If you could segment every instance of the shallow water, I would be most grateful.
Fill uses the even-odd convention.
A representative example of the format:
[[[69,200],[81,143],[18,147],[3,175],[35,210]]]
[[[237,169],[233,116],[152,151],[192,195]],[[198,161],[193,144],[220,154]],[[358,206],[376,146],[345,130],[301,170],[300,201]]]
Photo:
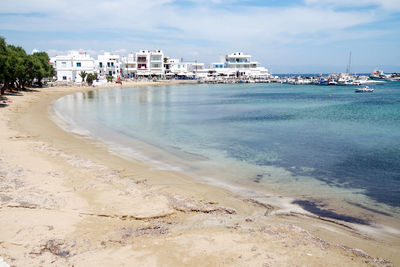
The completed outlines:
[[[336,206],[353,206],[375,214],[400,218],[400,82],[374,86],[375,93],[355,94],[354,87],[302,86],[274,84],[186,85],[101,90],[70,95],[57,100],[54,105],[55,112],[69,125],[69,130],[100,139],[117,149],[133,156],[159,163],[160,167],[186,171],[222,182],[238,184],[254,188],[268,187],[274,191],[299,199],[298,204],[306,208],[311,206],[309,201],[335,202]]]

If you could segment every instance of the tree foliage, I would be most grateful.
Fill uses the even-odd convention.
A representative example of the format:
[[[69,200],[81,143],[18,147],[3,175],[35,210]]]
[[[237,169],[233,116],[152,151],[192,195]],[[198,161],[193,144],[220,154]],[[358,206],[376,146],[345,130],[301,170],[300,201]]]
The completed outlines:
[[[97,78],[97,74],[96,73],[92,74],[93,73],[88,73],[86,77],[86,82],[90,85],[92,85],[94,80],[98,79]]]
[[[87,75],[86,71],[81,71],[79,74],[82,79],[82,82],[86,81],[85,80],[85,78]]]
[[[41,86],[44,78],[55,76],[55,70],[49,63],[49,55],[45,52],[32,53],[32,55],[26,53],[22,47],[9,44],[7,44],[4,38],[0,37],[0,78],[1,94],[4,94],[5,89],[20,89],[33,84],[33,82],[37,82]]]
[[[110,75],[108,75],[106,76],[107,82],[112,82],[114,77]]]

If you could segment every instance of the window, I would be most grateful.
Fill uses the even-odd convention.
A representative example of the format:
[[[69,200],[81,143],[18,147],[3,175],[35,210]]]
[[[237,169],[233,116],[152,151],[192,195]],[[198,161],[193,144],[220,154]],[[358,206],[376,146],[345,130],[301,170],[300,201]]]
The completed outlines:
[[[112,71],[109,71],[109,76],[112,76]]]
[[[102,68],[103,68],[103,63],[101,62],[99,62],[99,67]]]
[[[146,62],[147,60],[148,59],[144,56],[139,56],[141,57],[138,57],[137,61],[140,62]]]
[[[115,74],[115,71],[113,71],[113,74]]]
[[[67,80],[67,77],[65,76],[61,77],[64,79],[62,80]]]
[[[81,62],[77,62],[76,65],[77,67],[81,67]]]
[[[114,67],[114,62],[111,62],[111,66]]]
[[[110,67],[110,62],[107,62],[107,67]]]
[[[66,66],[66,62],[61,62],[61,66],[65,68]]]

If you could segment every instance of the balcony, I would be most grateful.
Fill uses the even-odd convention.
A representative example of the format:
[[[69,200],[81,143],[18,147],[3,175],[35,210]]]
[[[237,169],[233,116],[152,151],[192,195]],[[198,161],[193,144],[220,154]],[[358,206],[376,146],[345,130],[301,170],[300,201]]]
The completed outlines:
[[[151,59],[151,61],[155,61],[159,62],[162,61],[162,57],[160,56],[152,56]]]
[[[244,63],[249,63],[249,61],[247,60],[239,60],[235,59],[237,60],[230,59],[229,61],[228,59],[228,63],[234,63],[232,64],[237,63],[237,64]]]

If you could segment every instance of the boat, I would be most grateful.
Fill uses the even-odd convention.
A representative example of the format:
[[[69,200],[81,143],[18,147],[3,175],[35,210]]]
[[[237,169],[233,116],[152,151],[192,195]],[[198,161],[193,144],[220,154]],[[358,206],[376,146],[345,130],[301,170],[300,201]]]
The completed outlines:
[[[366,86],[362,88],[356,88],[355,91],[357,93],[370,93],[374,92],[374,89],[370,88],[367,86]]]
[[[385,76],[382,70],[378,70],[377,68],[372,72],[371,73],[369,77],[374,80],[380,80],[385,78]]]
[[[330,79],[328,83],[328,85],[337,85],[338,84],[336,80],[334,79]]]

